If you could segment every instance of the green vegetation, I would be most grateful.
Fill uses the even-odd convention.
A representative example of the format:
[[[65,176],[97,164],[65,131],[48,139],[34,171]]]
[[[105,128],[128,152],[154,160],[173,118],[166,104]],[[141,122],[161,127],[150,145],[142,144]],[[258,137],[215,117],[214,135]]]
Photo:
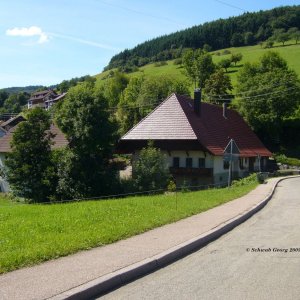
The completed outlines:
[[[237,75],[239,74],[240,68],[245,62],[254,62],[271,49],[262,48],[259,44],[253,46],[233,47],[222,50],[211,52],[213,59],[213,63],[218,64],[223,58],[231,59],[232,54],[241,53],[242,55],[242,60],[237,63],[235,67],[234,65],[228,68],[228,74],[230,77],[235,91],[237,84]],[[138,71],[128,74],[129,77],[134,77],[143,75],[145,78],[154,77],[162,75],[167,76],[180,80],[184,80],[186,78],[183,67],[174,63],[175,60],[169,60],[167,65],[162,66],[158,68],[153,65],[155,64],[150,64],[140,67]],[[283,48],[280,43],[275,43],[272,51],[278,52],[282,58],[286,60],[289,67],[292,68],[300,77],[300,62],[299,58],[300,54],[300,44],[296,45],[294,41],[290,39]],[[104,82],[109,75],[110,71],[105,71],[95,76],[98,80]],[[192,83],[190,91],[192,92],[193,86]]]
[[[21,204],[17,205],[0,198],[0,273],[35,264],[51,259],[77,252],[77,251],[107,244],[123,239],[204,211],[244,195],[257,185],[256,181],[252,180],[248,184],[221,189],[214,189],[202,191],[150,196],[142,196],[111,200],[100,201],[80,202],[65,204],[39,205],[35,204],[27,205]]]
[[[276,52],[269,51],[262,56],[257,63],[246,63],[241,70],[238,79],[238,92],[237,105],[240,112],[255,131],[270,145],[274,145],[279,144],[285,134],[282,130],[286,118],[295,117],[295,111],[299,108],[300,102],[300,82],[297,75],[293,70],[289,69],[285,60]]]
[[[110,114],[108,110],[108,104],[102,92],[97,89],[93,81],[86,81],[78,85],[71,88],[62,104],[56,111],[56,120],[58,125],[66,135],[69,142],[68,147],[61,154],[58,160],[58,173],[57,196],[61,199],[70,199],[96,196],[114,193],[114,185],[116,182],[116,170],[113,169],[109,161],[112,156],[116,128],[114,123],[110,118]]]
[[[286,155],[282,154],[277,154],[279,155],[275,155],[275,158],[278,163],[285,164],[289,166],[296,166],[300,167],[300,159],[288,157]]]
[[[134,162],[133,167],[134,172],[133,175],[133,180],[134,184],[139,191],[147,191],[152,190],[165,189],[170,179],[170,173],[169,168],[166,162],[166,158],[159,149],[153,147],[153,143],[149,142],[147,147],[144,148],[140,151],[138,159]]]
[[[216,50],[226,48],[231,46],[236,47],[247,45],[253,45],[272,37],[276,36],[276,40],[283,44],[286,42],[286,38],[290,38],[297,42],[299,38],[300,18],[300,6],[284,6],[265,11],[261,11],[253,13],[245,13],[239,16],[226,19],[221,19],[211,22],[209,22],[167,35],[156,38],[138,45],[130,50],[127,49],[112,57],[110,62],[106,69],[111,69],[120,67],[124,70],[125,68],[133,70],[134,68],[143,66],[151,62],[161,61],[173,59],[181,57],[183,52],[188,48],[196,49],[201,48],[206,50]],[[297,28],[292,30],[290,28]]]
[[[19,197],[30,199],[35,202],[42,201],[42,202],[47,201],[53,192],[55,177],[55,167],[52,161],[51,147],[53,135],[49,130],[51,125],[50,116],[47,111],[46,111],[41,108],[36,108],[27,113],[27,122],[21,122],[13,134],[12,147],[12,153],[9,153],[6,162],[6,168],[2,170],[6,176],[15,195]]]

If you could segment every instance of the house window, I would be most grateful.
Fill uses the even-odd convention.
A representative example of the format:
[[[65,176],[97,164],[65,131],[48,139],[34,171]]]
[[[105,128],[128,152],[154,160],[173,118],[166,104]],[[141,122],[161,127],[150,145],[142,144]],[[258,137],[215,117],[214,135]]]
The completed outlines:
[[[243,162],[244,162],[243,158],[240,158],[239,161],[239,166],[242,171],[244,169],[244,165]]]
[[[187,159],[186,157],[186,168],[192,168],[192,158],[188,157]]]
[[[173,157],[173,167],[175,168],[179,168],[180,164],[180,158],[178,157]]]
[[[225,169],[229,169],[229,161],[224,161],[223,164],[223,168]]]
[[[198,167],[201,168],[205,168],[205,158],[199,158],[198,163]]]

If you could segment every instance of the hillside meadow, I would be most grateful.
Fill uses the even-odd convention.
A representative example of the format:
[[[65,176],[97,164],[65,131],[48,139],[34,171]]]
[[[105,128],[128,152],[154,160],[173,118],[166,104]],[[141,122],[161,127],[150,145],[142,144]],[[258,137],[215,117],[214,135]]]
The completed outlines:
[[[252,180],[246,180],[243,185],[239,185],[229,188],[215,189],[193,192],[184,192],[147,196],[139,196],[120,199],[113,199],[97,201],[89,201],[47,205],[21,204],[14,203],[0,195],[0,273],[6,272],[40,263],[44,261],[68,255],[76,252],[111,243],[181,219],[204,211],[244,195],[257,186],[257,181]]]
[[[290,41],[284,46],[280,45],[282,44],[275,43],[273,48],[267,49],[263,48],[259,45],[223,49],[216,51],[210,53],[213,55],[213,61],[216,63],[223,59],[230,58],[231,54],[223,55],[224,50],[228,50],[232,53],[242,53],[243,57],[242,61],[238,63],[236,67],[234,65],[228,69],[228,74],[231,78],[234,89],[237,83],[237,78],[238,72],[241,66],[246,62],[253,62],[257,61],[262,55],[268,51],[275,51],[279,53],[287,62],[290,68],[296,71],[296,72],[300,78],[300,43],[296,45],[294,41]],[[185,79],[184,70],[181,66],[175,65],[173,60],[167,61],[167,65],[163,66],[156,67],[155,64],[149,64],[140,68],[139,67],[139,71],[130,73],[127,75],[130,77],[135,76],[139,76],[143,74],[147,77],[149,76],[152,77],[162,75],[170,75],[176,78]],[[95,76],[100,80],[107,77],[110,71],[105,71]],[[216,55],[216,53],[220,53],[221,55]],[[193,87],[191,87],[192,92]]]

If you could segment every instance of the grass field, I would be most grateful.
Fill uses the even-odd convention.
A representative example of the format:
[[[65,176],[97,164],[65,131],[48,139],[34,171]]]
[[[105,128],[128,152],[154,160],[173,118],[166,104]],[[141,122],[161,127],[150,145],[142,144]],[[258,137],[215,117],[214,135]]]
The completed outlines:
[[[0,273],[11,271],[19,268],[36,264],[51,259],[77,252],[77,251],[107,244],[123,239],[165,224],[170,223],[206,210],[239,197],[247,193],[255,187],[257,183],[252,181],[242,186],[236,186],[229,189],[213,189],[204,191],[181,193],[165,195],[130,197],[125,199],[98,201],[81,202],[65,204],[39,205],[14,204],[3,198],[0,199]]]
[[[232,67],[228,69],[228,73],[231,77],[233,86],[236,87],[237,81],[237,75],[240,68],[245,62],[252,62],[257,61],[262,55],[268,51],[276,51],[287,61],[290,68],[296,71],[299,77],[300,75],[300,44],[295,45],[294,41],[290,42],[287,42],[285,46],[281,46],[281,44],[274,44],[274,47],[270,49],[265,49],[258,45],[254,46],[250,46],[234,48],[226,48],[232,53],[243,53],[243,60],[239,63],[237,67]],[[174,61],[168,61],[168,65],[157,67],[156,68],[154,64],[150,64],[140,68],[138,72],[134,72],[129,74],[129,76],[137,76],[143,74],[146,76],[171,75],[177,78],[185,79],[186,78],[183,72],[183,68],[177,65],[174,65]],[[225,49],[212,52],[213,56],[213,60],[216,64],[221,60],[226,58],[230,58],[231,54],[218,56],[214,54],[218,52],[222,53]],[[106,76],[109,72],[104,72],[102,73],[95,76],[100,79]]]

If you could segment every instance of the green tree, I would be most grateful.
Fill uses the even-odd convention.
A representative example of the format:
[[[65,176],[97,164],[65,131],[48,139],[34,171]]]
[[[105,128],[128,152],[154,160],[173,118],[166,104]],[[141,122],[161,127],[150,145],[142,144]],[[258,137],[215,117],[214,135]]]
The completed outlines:
[[[166,162],[166,157],[162,154],[160,150],[154,147],[152,143],[148,143],[147,147],[142,149],[139,153],[138,158],[133,164],[133,180],[135,185],[138,190],[143,191],[147,191],[160,189],[164,189],[166,188],[170,178],[170,174],[169,169]]]
[[[285,32],[283,34],[282,32],[279,36],[278,34],[277,41],[278,42],[282,43],[283,47],[286,41],[287,42],[290,38],[289,34]]]
[[[297,44],[300,39],[300,31],[297,27],[293,27],[289,29],[288,32],[289,35],[291,39],[294,39],[296,44]]]
[[[211,55],[208,53],[203,52],[200,48],[194,51],[190,49],[191,50],[187,50],[183,56],[183,66],[185,70],[186,75],[200,88],[203,88],[205,84],[205,80],[214,72],[215,68]]]
[[[7,169],[5,171],[8,181],[13,192],[16,196],[23,197],[34,202],[43,202],[48,201],[53,193],[53,182],[56,176],[54,167],[51,156],[51,147],[53,135],[49,130],[50,128],[50,117],[46,111],[40,108],[31,109],[27,116],[27,121],[20,122],[13,135],[13,139],[11,144],[12,148],[12,152],[8,156],[6,162]]]
[[[124,134],[139,121],[143,117],[138,107],[137,99],[138,99],[143,83],[145,79],[143,75],[139,77],[132,77],[129,82],[118,105],[117,115],[117,119],[119,123],[119,131],[120,135]]]
[[[272,48],[274,44],[274,40],[271,38],[267,40],[265,44],[265,48]]]
[[[172,93],[185,94],[189,94],[189,83],[185,80],[180,80],[171,76],[159,76],[146,78],[143,76],[138,77],[132,77],[128,85],[124,91],[123,96],[120,101],[117,113],[117,119],[120,125],[120,129],[119,131],[122,136],[125,133],[146,115],[150,112],[163,100]]]
[[[276,52],[269,52],[259,59],[259,63],[246,63],[238,75],[238,91],[239,97],[237,102],[239,110],[254,130],[258,132],[265,141],[269,140],[279,140],[282,134],[281,130],[283,121],[294,113],[299,106],[300,100],[300,91],[299,80],[295,72],[289,69],[285,60]]]
[[[27,104],[27,101],[30,97],[29,93],[21,92],[17,94],[10,94],[8,98],[4,101],[3,107],[5,112],[12,113],[17,113],[21,112],[23,107]]]
[[[228,98],[228,96],[230,92],[233,88],[231,82],[230,77],[224,73],[223,69],[218,69],[215,73],[214,72],[206,82],[204,90],[204,93],[209,102],[217,103],[221,100],[225,98]]]
[[[241,61],[243,57],[242,53],[233,53],[231,56],[231,62],[233,62],[236,67],[236,63]]]
[[[58,124],[69,140],[69,146],[62,158],[59,167],[59,176],[58,191],[65,198],[98,196],[112,191],[116,176],[111,166],[110,161],[112,154],[112,148],[115,141],[115,124],[111,121],[107,101],[100,92],[96,91],[93,82],[85,82],[70,89],[65,99],[56,114],[56,119]]]
[[[2,107],[5,101],[9,96],[9,95],[6,91],[2,90],[0,90],[0,107]]]
[[[244,44],[247,45],[253,45],[255,42],[255,40],[253,32],[246,32],[244,35]]]
[[[231,65],[231,61],[232,63],[231,59],[222,59],[218,64],[220,67],[225,69],[226,72],[226,74],[228,69]]]
[[[123,73],[116,71],[117,72],[112,72],[111,76],[104,82],[104,86],[100,80],[101,85],[97,86],[97,88],[101,87],[100,88],[110,107],[114,107],[118,105],[119,102],[123,92],[127,85],[129,81],[129,79],[127,75]],[[97,85],[98,85],[99,81],[98,80]]]
[[[234,33],[233,33],[230,43],[233,47],[235,47],[242,46],[244,42],[243,35],[240,33],[236,32]]]

